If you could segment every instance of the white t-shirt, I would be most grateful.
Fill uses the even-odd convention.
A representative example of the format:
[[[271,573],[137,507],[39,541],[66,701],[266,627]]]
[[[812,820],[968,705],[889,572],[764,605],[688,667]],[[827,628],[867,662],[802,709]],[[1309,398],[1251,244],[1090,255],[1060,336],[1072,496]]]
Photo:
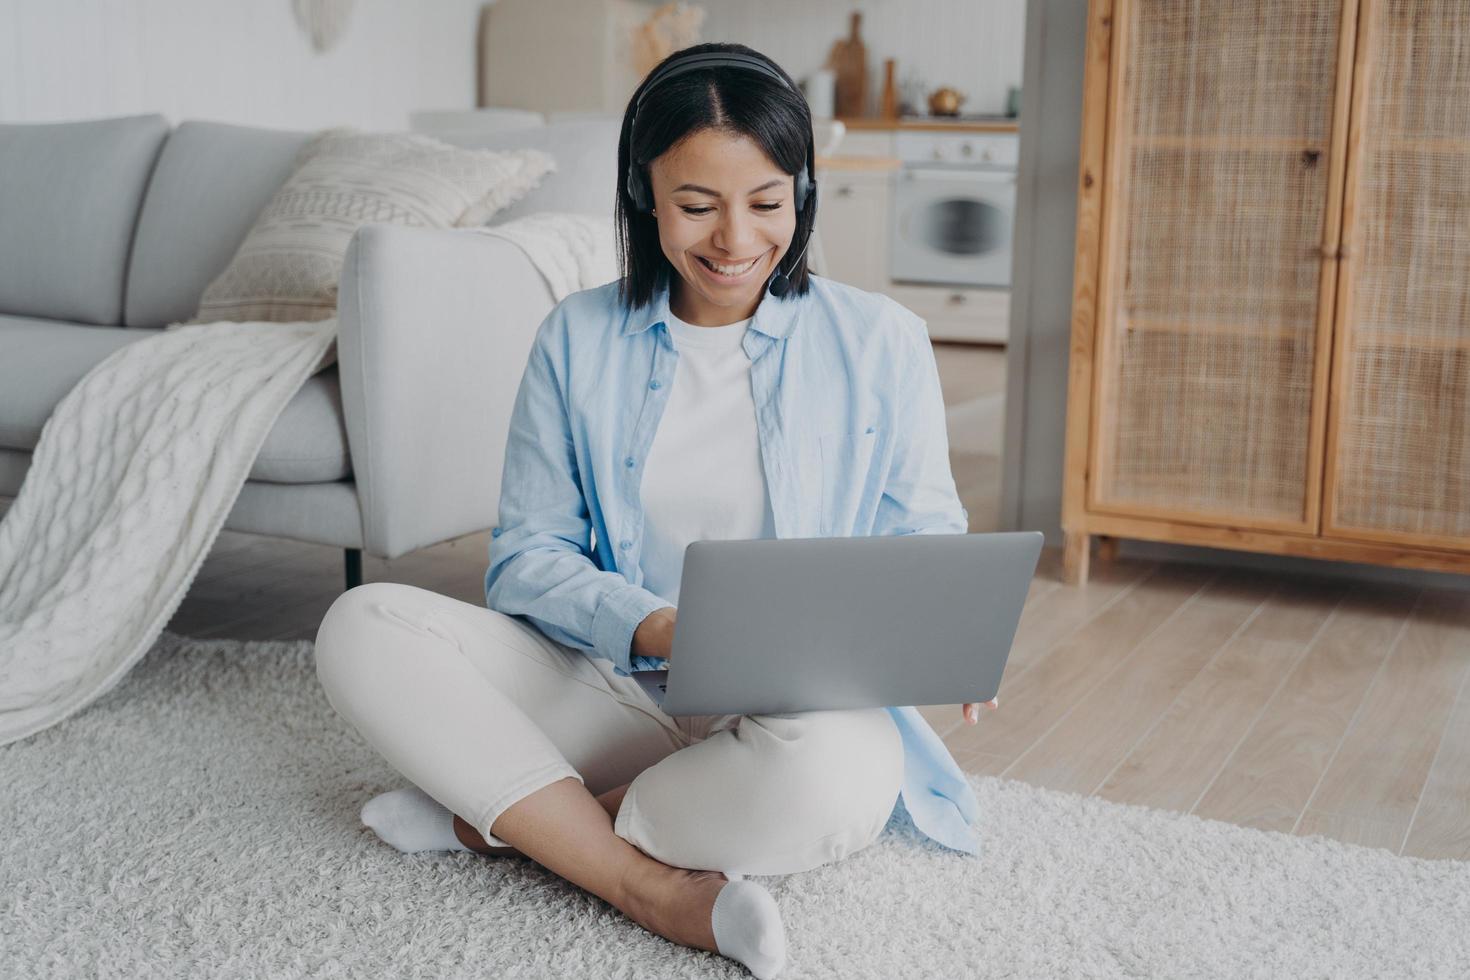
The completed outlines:
[[[694,326],[670,315],[666,323],[679,354],[668,398],[646,461],[640,491],[645,517],[641,563],[645,587],[677,607],[685,546],[694,540],[775,538],[774,521],[760,452],[750,374],[750,361],[741,344],[751,319],[717,327]]]

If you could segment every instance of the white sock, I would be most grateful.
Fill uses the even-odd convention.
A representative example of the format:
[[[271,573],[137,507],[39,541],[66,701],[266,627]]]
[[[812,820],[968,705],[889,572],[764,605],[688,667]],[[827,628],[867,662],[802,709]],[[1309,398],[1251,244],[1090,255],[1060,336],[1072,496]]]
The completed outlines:
[[[743,963],[758,980],[769,980],[784,970],[786,958],[786,939],[777,904],[769,892],[754,882],[736,878],[725,885],[718,894],[712,913],[712,926],[718,951],[723,955]]]
[[[453,813],[415,785],[406,788],[383,793],[371,799],[361,808],[361,820],[384,841],[405,854],[426,850],[470,851],[456,836],[453,827]]]

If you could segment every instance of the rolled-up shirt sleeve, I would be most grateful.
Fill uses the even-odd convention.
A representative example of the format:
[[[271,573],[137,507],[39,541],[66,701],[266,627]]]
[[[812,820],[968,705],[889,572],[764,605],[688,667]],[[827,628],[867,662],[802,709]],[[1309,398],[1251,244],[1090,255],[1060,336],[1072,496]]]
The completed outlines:
[[[492,534],[485,584],[487,607],[506,614],[524,616],[553,640],[612,662],[623,673],[631,670],[631,642],[637,627],[652,611],[671,605],[653,592],[631,583],[619,572],[600,569],[592,560],[592,525],[579,477],[570,415],[563,383],[557,372],[567,335],[554,309],[537,331],[512,411],[507,439],[499,507],[499,524]]]
[[[901,320],[903,342],[901,391],[896,395],[894,450],[875,518],[874,535],[936,534],[963,534],[968,530],[968,513],[961,504],[951,469],[944,403],[936,359],[925,321],[899,306],[893,313]]]

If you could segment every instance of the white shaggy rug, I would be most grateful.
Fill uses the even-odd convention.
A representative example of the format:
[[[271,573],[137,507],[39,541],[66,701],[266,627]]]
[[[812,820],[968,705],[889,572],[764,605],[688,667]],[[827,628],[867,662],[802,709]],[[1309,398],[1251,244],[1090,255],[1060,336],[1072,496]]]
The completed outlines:
[[[642,930],[605,904],[526,861],[459,853],[398,855],[357,822],[358,807],[374,793],[405,784],[329,707],[315,680],[311,644],[191,641],[168,632],[114,690],[66,722],[0,749],[0,977],[748,977],[733,961],[673,945]],[[984,816],[985,852],[969,859],[921,839],[900,810],[880,843],[836,865],[782,878],[758,878],[777,898],[788,929],[788,978],[1001,977],[1470,977],[1470,863],[1401,858],[1320,838],[1297,838],[1043,790],[1010,781],[974,776]]]

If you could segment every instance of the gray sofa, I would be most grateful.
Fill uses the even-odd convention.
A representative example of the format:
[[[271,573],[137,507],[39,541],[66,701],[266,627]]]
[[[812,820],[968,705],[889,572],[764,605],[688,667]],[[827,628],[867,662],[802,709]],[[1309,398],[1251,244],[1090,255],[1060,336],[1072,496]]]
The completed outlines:
[[[380,224],[362,227],[352,241],[340,279],[338,363],[307,380],[268,435],[224,527],[344,548],[347,587],[360,583],[361,552],[388,558],[495,525],[508,417],[535,330],[554,300],[533,266],[514,245],[467,230],[432,230]],[[0,497],[17,496],[43,426],[56,404],[92,367],[119,348],[193,316],[204,288],[226,266],[257,215],[288,175],[307,134],[192,121],[172,128],[162,115],[67,123],[0,125]],[[495,222],[545,209],[612,215],[617,130],[614,122],[587,121],[512,133],[463,134],[460,143],[490,147],[539,146],[557,157],[559,171]]]

